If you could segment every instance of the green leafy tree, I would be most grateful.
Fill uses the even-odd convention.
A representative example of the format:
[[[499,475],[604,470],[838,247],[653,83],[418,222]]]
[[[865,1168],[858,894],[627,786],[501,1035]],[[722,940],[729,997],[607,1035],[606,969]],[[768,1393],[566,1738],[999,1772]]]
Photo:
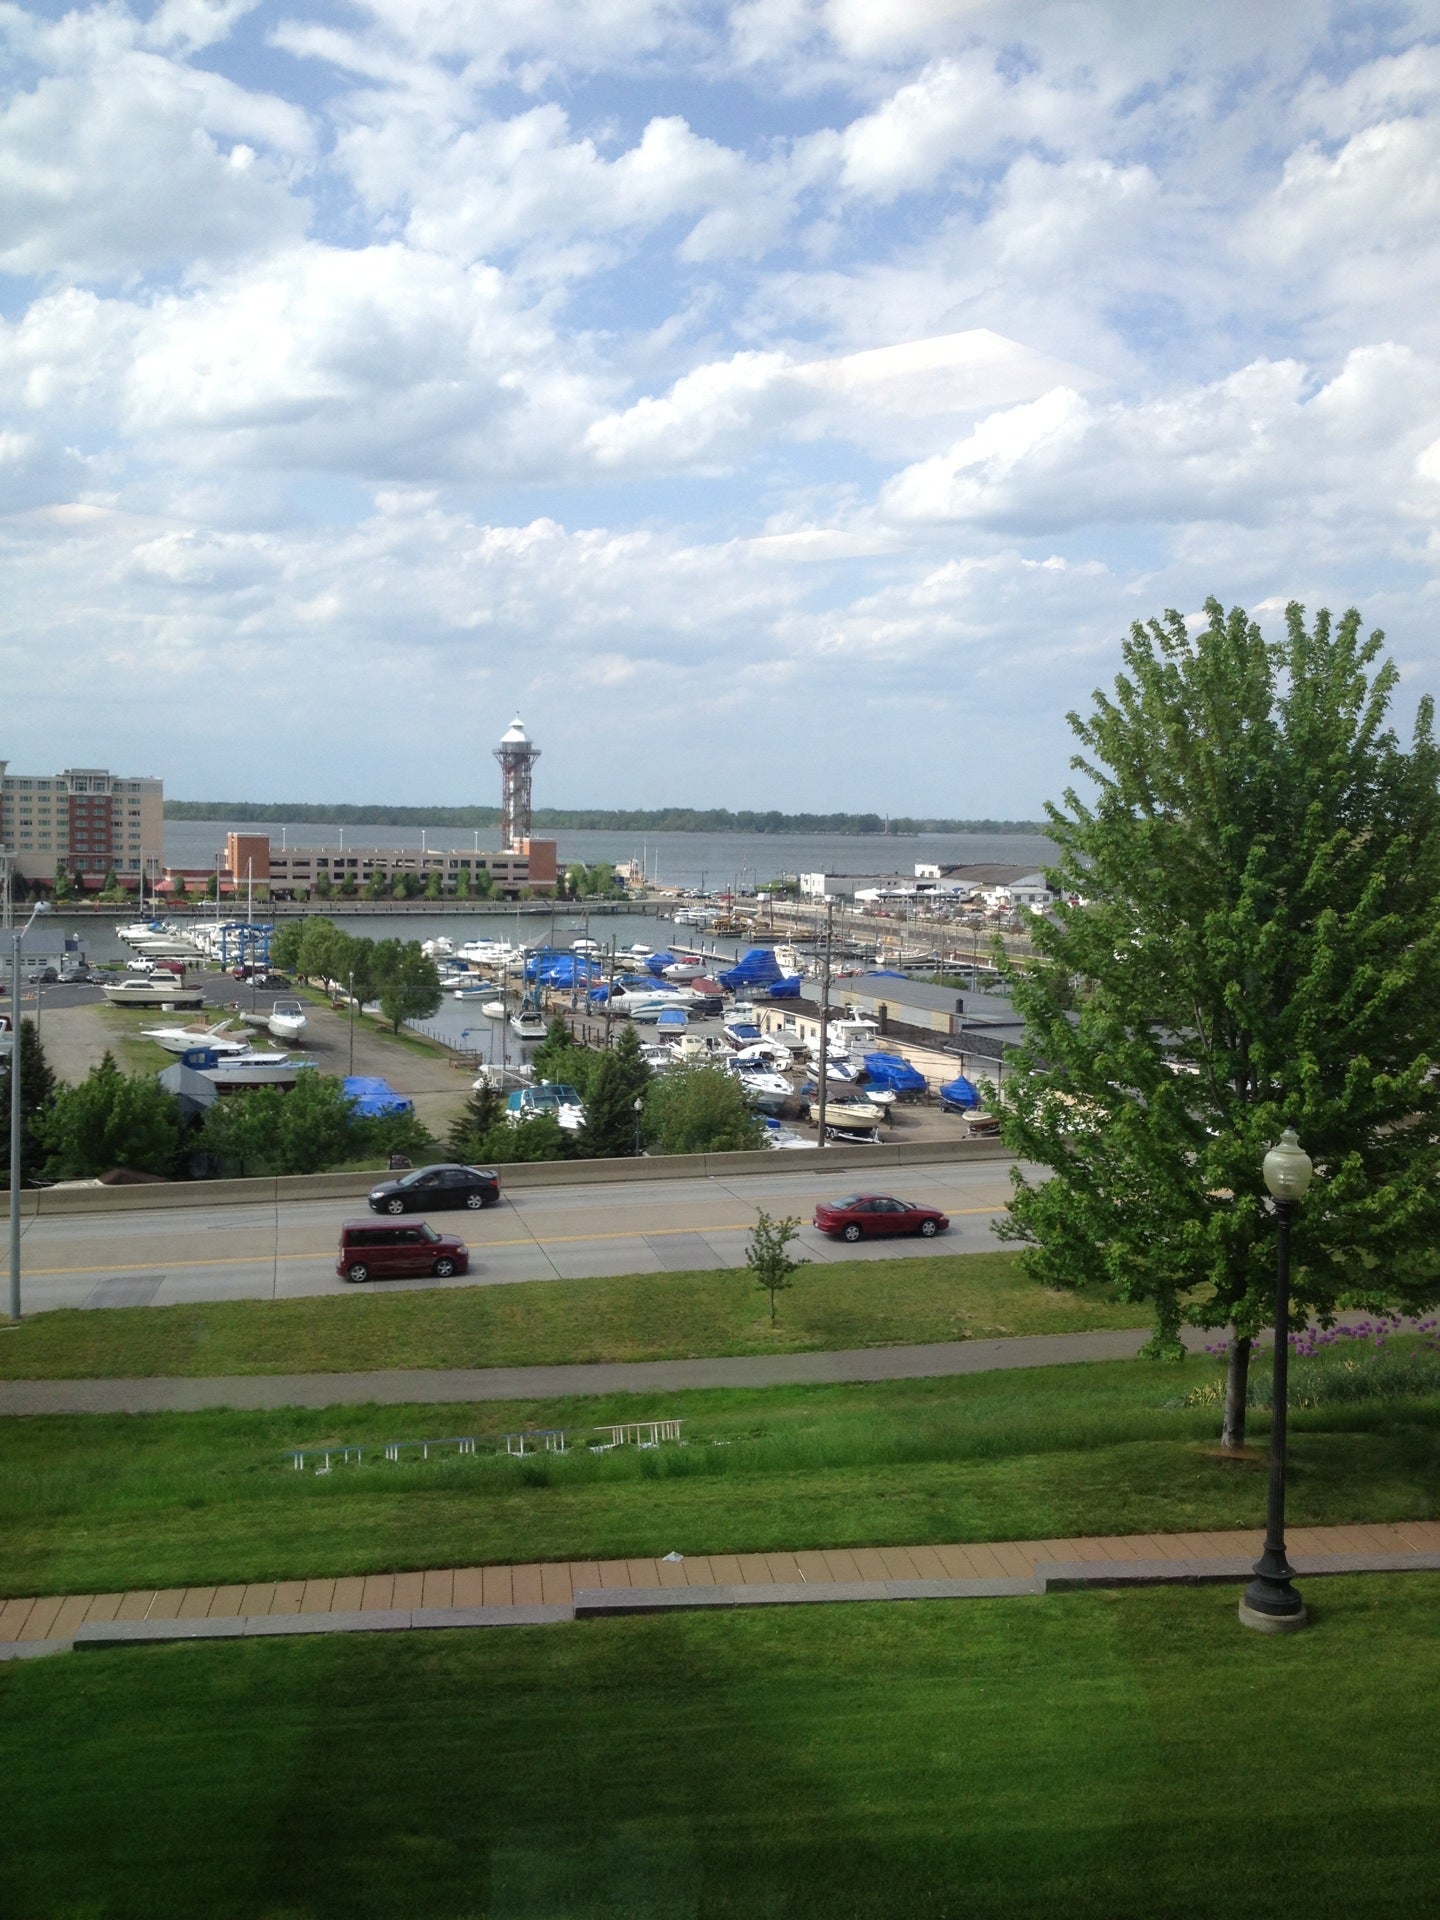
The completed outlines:
[[[461,1112],[452,1123],[445,1141],[446,1150],[453,1160],[466,1164],[476,1164],[483,1156],[486,1139],[503,1124],[504,1099],[498,1090],[481,1085],[473,1088]]]
[[[383,868],[377,866],[372,872],[364,890],[366,898],[379,901],[387,896],[389,889],[388,878]]]
[[[301,953],[305,922],[299,918],[287,920],[277,926],[271,940],[271,962],[275,967],[290,972],[297,970]]]
[[[734,1077],[706,1064],[677,1068],[655,1077],[646,1096],[646,1125],[652,1141],[662,1153],[671,1154],[751,1150],[762,1145],[762,1127],[744,1099],[743,1090]]]
[[[214,901],[218,898],[219,890],[219,884],[218,875],[212,871],[207,877],[204,889],[204,896],[206,900]]]
[[[170,895],[171,903],[177,905],[188,905],[189,897],[187,885],[183,874],[177,873],[174,877]]]
[[[74,895],[74,888],[72,876],[63,856],[57,862],[55,871],[54,896],[57,901],[71,899]]]
[[[347,872],[342,881],[339,891],[342,897],[353,898],[358,895],[358,883],[356,877],[353,873]]]
[[[32,1020],[23,1018],[20,1029],[21,1181],[35,1178],[44,1162],[44,1149],[37,1125],[54,1100],[56,1082]],[[0,1064],[0,1189],[8,1189],[10,1168],[12,1050]]]
[[[1429,700],[1422,701],[1409,752],[1386,724],[1397,673],[1352,611],[1338,623],[1289,607],[1284,639],[1269,644],[1243,612],[1207,602],[1207,624],[1193,636],[1178,613],[1133,629],[1113,696],[1097,693],[1089,717],[1070,716],[1093,795],[1048,810],[1063,904],[1032,927],[1037,960],[1010,980],[1027,1033],[1003,1098],[1003,1137],[1018,1157],[1051,1170],[1047,1181],[1019,1173],[1004,1236],[1027,1244],[1027,1266],[1040,1281],[1069,1287],[1103,1280],[1156,1313],[1155,1352],[1175,1351],[1181,1324],[1231,1328],[1223,1444],[1242,1446],[1250,1339],[1273,1315],[1275,1236],[1260,1172],[1264,1152],[1290,1122],[1316,1161],[1318,1177],[1294,1222],[1295,1315],[1329,1318],[1344,1304],[1419,1311],[1440,1293],[1440,989],[1440,775]]]
[[[333,892],[333,885],[328,873],[321,873],[316,876],[313,886],[314,897],[324,900],[331,899]]]
[[[234,1091],[215,1104],[207,1113],[204,1130],[206,1146],[219,1160],[232,1164],[242,1177],[253,1174],[286,1175],[313,1173],[344,1163],[352,1154],[353,1104],[338,1080],[307,1071],[290,1090],[265,1087]]]
[[[574,1157],[573,1139],[551,1115],[541,1115],[512,1126],[502,1122],[480,1140],[478,1152],[470,1156],[472,1163],[505,1164],[562,1160]]]
[[[474,895],[480,899],[490,899],[494,893],[494,877],[488,867],[481,867],[476,870],[474,877]]]
[[[383,1014],[397,1033],[402,1021],[428,1017],[436,1012],[442,1002],[438,971],[432,959],[422,952],[419,942],[380,942],[385,952],[383,961],[378,951],[378,996]]]
[[[462,865],[458,870],[455,885],[454,892],[456,899],[468,899],[472,894],[471,870],[467,867]]]
[[[794,1273],[807,1262],[789,1255],[788,1248],[798,1235],[800,1223],[794,1216],[777,1221],[758,1209],[756,1223],[746,1250],[746,1264],[760,1289],[768,1293],[772,1326],[777,1322],[777,1295],[792,1286]]]
[[[423,890],[424,897],[431,900],[437,900],[442,897],[443,889],[443,881],[441,871],[437,868],[430,870],[425,882]]]
[[[175,1101],[151,1075],[123,1076],[108,1050],[100,1063],[78,1086],[59,1088],[47,1110],[35,1117],[34,1130],[47,1155],[45,1173],[52,1180],[92,1178],[119,1166],[168,1176],[175,1171],[182,1148],[182,1133]]]

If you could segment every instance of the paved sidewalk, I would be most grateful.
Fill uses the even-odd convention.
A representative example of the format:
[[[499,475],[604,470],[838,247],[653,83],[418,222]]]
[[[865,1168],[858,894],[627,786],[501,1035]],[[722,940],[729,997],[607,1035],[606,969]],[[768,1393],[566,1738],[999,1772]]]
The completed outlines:
[[[0,1381],[0,1416],[121,1412],[132,1413],[377,1404],[442,1404],[696,1389],[925,1378],[1135,1357],[1150,1336],[1149,1328],[723,1358],[471,1369],[394,1370],[358,1373],[261,1374],[216,1378],[167,1377]],[[1200,1351],[1211,1334],[1188,1328],[1181,1334],[1190,1350]]]
[[[1262,1533],[1257,1530],[1012,1542],[488,1566],[301,1581],[24,1598],[0,1602],[0,1659],[120,1641],[267,1636],[283,1633],[520,1625],[669,1607],[1002,1596],[1092,1585],[1242,1580],[1261,1549]],[[1300,1574],[1440,1569],[1440,1520],[1399,1524],[1295,1529],[1287,1537],[1292,1561]]]

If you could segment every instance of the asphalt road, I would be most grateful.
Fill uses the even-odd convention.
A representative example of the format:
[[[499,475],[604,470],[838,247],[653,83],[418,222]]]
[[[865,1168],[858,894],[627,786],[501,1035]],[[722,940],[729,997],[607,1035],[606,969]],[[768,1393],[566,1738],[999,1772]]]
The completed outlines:
[[[860,1172],[822,1177],[795,1154],[796,1168],[756,1175],[585,1185],[518,1193],[483,1213],[436,1212],[432,1223],[457,1231],[472,1249],[471,1273],[466,1277],[383,1282],[386,1290],[739,1266],[758,1209],[802,1218],[801,1249],[818,1262],[993,1248],[991,1224],[1009,1197],[1008,1166],[1002,1161],[896,1169],[869,1183]],[[33,1219],[25,1222],[23,1257],[24,1310],[162,1304],[217,1299],[274,1299],[353,1291],[334,1272],[340,1222],[366,1214],[363,1202],[352,1200],[175,1209]],[[852,1246],[822,1237],[807,1224],[816,1199],[868,1188],[946,1209],[952,1229],[937,1240],[885,1239]]]

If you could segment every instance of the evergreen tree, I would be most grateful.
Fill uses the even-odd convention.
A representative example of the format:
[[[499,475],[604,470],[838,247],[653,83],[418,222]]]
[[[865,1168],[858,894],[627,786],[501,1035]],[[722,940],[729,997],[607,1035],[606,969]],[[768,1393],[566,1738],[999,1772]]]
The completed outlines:
[[[1276,1246],[1260,1164],[1288,1122],[1316,1161],[1317,1180],[1293,1219],[1295,1314],[1331,1317],[1343,1304],[1418,1311],[1440,1294],[1440,993],[1440,765],[1425,700],[1407,754],[1386,725],[1397,673],[1352,611],[1338,625],[1289,607],[1285,639],[1270,645],[1244,614],[1207,602],[1208,624],[1193,637],[1178,613],[1133,629],[1113,698],[1098,693],[1089,718],[1070,717],[1095,796],[1049,809],[1063,904],[1033,927],[1038,964],[1011,979],[1027,1035],[1004,1095],[1004,1139],[1018,1157],[1052,1170],[1044,1182],[1019,1173],[1004,1236],[1025,1242],[1029,1269],[1044,1283],[1069,1286],[1104,1280],[1155,1310],[1155,1351],[1175,1351],[1180,1324],[1232,1327],[1224,1444],[1242,1445],[1250,1338],[1272,1318]]]
[[[596,1054],[599,1063],[590,1079],[590,1086],[585,1098],[585,1123],[579,1134],[580,1157],[585,1160],[623,1160],[638,1152],[643,1133],[642,1118],[635,1110],[636,1095],[632,1093],[619,1057],[613,1053]]]
[[[498,1090],[479,1084],[472,1091],[461,1112],[452,1123],[446,1138],[446,1150],[452,1160],[467,1164],[477,1164],[484,1155],[484,1144],[488,1136],[503,1124],[504,1100]]]
[[[36,1126],[53,1101],[56,1083],[33,1022],[26,1017],[20,1026],[21,1172],[22,1183],[37,1178],[46,1153]],[[11,1085],[13,1050],[0,1065],[0,1189],[9,1189],[11,1133]]]
[[[633,1025],[627,1022],[621,1028],[613,1048],[613,1054],[619,1064],[626,1088],[632,1099],[645,1095],[652,1078],[652,1070],[643,1058],[638,1033]]]

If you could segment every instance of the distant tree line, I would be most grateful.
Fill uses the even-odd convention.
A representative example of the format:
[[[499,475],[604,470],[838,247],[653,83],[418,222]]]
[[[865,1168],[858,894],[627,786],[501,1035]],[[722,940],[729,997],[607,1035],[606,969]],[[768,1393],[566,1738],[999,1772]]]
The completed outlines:
[[[773,834],[783,833],[900,836],[940,832],[1030,834],[1046,832],[1044,824],[1026,820],[886,816],[876,813],[811,813],[671,807],[655,809],[537,809],[531,818],[536,829]],[[374,804],[308,804],[166,800],[164,808],[167,819],[225,820],[234,822],[477,829],[499,825],[499,809],[492,807],[409,807]]]

